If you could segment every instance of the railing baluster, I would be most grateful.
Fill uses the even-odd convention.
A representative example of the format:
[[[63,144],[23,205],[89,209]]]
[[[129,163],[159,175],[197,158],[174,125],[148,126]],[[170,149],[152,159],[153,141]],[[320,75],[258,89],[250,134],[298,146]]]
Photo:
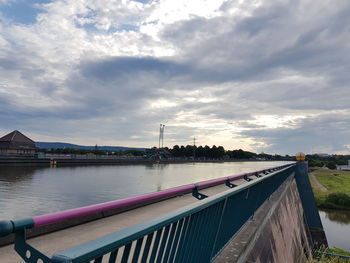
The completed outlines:
[[[116,260],[118,253],[118,249],[117,249],[113,251],[112,251],[110,255],[108,263],[115,263],[116,261]]]
[[[200,245],[200,241],[198,238],[201,234],[201,230],[204,219],[204,211],[205,211],[209,208],[207,208],[199,212],[198,213],[198,219],[194,227],[194,228],[193,232],[191,236],[191,240],[188,244],[189,248],[188,252],[184,261],[187,262],[197,262],[196,259],[195,252],[198,252],[198,248]]]
[[[122,258],[121,263],[127,263],[129,256],[132,244],[133,243],[128,243],[130,244],[125,245]]]
[[[94,263],[102,263],[103,256],[101,256],[97,258],[94,260]]]
[[[217,203],[214,207],[210,207],[210,209],[207,209],[206,222],[204,226],[205,232],[204,230],[205,235],[202,237],[210,248],[203,250],[199,258],[200,262],[209,262],[211,254],[211,247],[213,247],[216,231],[213,222],[217,222],[219,216],[221,212],[221,207]]]
[[[161,262],[168,262],[168,259],[170,254],[171,248],[172,250],[173,243],[175,236],[175,232],[178,226],[179,221],[178,223],[178,221],[174,223],[173,222],[172,227],[169,236],[167,244],[165,249],[163,261]]]
[[[167,225],[169,226],[166,226],[163,234],[161,242],[158,253],[156,262],[158,263],[162,262],[163,253],[164,253],[165,246],[167,242],[169,234],[169,232],[171,225]]]
[[[203,260],[205,257],[205,253],[208,249],[205,247],[212,241],[209,239],[207,239],[207,235],[211,231],[207,228],[211,226],[209,225],[210,217],[210,212],[212,212],[216,210],[217,209],[216,204],[212,207],[208,207],[202,211],[201,215],[201,220],[197,223],[198,225],[197,233],[194,237],[192,248],[189,253],[190,253],[189,258],[188,260],[192,262],[208,262],[207,260]]]
[[[164,228],[163,228],[159,230],[158,230],[156,234],[155,239],[152,250],[150,258],[150,262],[154,262],[158,251],[159,249],[159,244]]]
[[[137,240],[133,255],[132,262],[133,263],[137,263],[138,261],[139,255],[141,250],[144,237],[141,238]]]
[[[179,241],[184,223],[185,218],[184,220],[184,218],[179,221],[177,227],[173,244],[170,253],[169,251],[169,256],[167,262],[172,262],[174,258]]]
[[[191,215],[185,218],[185,220],[186,220],[184,224],[183,229],[181,233],[180,239],[177,246],[176,251],[173,262],[181,262],[181,258],[183,255],[183,248],[185,245],[185,243],[188,238],[188,233],[190,228],[192,224],[192,219],[193,215]]]
[[[198,212],[196,213],[191,215],[188,227],[183,240],[181,246],[178,251],[179,257],[176,258],[176,262],[185,262],[184,258],[186,257],[188,253],[189,247],[188,245],[191,240],[193,234],[194,228],[195,224],[196,226],[198,216]]]
[[[148,235],[146,241],[142,256],[141,263],[146,263],[147,261],[148,256],[149,252],[149,251],[153,237],[154,233],[152,233]]]

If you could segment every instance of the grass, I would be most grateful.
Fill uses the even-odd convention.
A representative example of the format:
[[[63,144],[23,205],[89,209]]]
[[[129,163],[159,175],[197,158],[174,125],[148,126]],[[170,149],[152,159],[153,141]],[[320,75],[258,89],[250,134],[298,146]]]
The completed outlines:
[[[317,205],[322,208],[339,209],[350,209],[350,171],[341,171],[325,169],[319,169],[313,172],[313,173],[317,179],[326,189],[326,191],[322,191],[317,185],[317,184],[311,176],[311,182]]]
[[[313,259],[310,259],[305,262],[308,263],[349,263],[350,261],[349,259],[344,259],[337,257],[332,257],[326,256],[322,254],[317,253],[317,251],[314,251],[313,254]],[[342,249],[337,247],[335,247],[331,248],[321,249],[322,252],[330,253],[335,254],[347,256],[350,256],[350,252],[348,252]]]
[[[335,257],[330,257],[322,256],[322,257],[315,259],[311,259],[306,261],[306,263],[349,263],[349,260],[345,259],[343,259]]]
[[[332,170],[320,169],[315,172],[315,174],[320,183],[327,188],[328,191],[333,192],[341,192],[350,195],[350,171],[342,171]]]

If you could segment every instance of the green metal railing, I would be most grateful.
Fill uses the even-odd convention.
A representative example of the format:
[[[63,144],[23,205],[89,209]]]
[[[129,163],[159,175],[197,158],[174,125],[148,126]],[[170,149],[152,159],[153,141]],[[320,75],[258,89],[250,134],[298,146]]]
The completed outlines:
[[[246,184],[205,199],[195,204],[187,206],[167,214],[133,226],[81,245],[55,254],[49,262],[61,263],[96,262],[94,263],[107,262],[111,263],[119,262],[211,262],[234,235],[254,214],[258,207],[290,176],[294,176],[294,165],[282,170],[255,179]]]
[[[69,263],[90,262],[99,263],[106,262],[110,263],[121,262],[142,262],[211,262],[247,221],[253,218],[255,212],[287,179],[295,176],[302,199],[310,193],[301,190],[308,187],[307,182],[300,179],[308,176],[303,164],[297,163],[256,172],[249,177],[243,176],[247,183],[238,186],[232,185],[228,180],[224,183],[229,187],[227,191],[220,193],[174,211],[105,236],[58,253],[49,258],[26,242],[26,229],[36,225],[33,219],[10,221],[4,221],[0,227],[1,233],[15,233],[15,251],[28,263]],[[305,202],[304,210],[312,211],[311,202]],[[318,224],[318,220],[314,221],[309,220],[308,225]]]

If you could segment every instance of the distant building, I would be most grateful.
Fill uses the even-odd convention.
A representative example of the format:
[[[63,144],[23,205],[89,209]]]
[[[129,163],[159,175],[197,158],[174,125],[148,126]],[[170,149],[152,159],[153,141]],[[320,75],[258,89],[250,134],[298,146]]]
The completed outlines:
[[[0,155],[25,156],[34,156],[36,148],[35,143],[35,142],[20,132],[16,130],[0,138]]]
[[[172,157],[171,153],[167,150],[163,148],[158,148],[154,147],[150,149],[146,149],[146,158],[151,159],[167,159]]]
[[[350,169],[350,160],[348,160],[348,165],[336,165],[338,171],[339,170],[345,170],[349,171]]]

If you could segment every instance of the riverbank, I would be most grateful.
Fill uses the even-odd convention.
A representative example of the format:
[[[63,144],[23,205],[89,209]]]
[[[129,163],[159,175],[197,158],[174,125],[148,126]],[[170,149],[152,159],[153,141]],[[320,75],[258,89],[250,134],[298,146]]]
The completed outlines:
[[[313,258],[306,261],[306,263],[348,263],[349,261],[350,254],[350,252],[349,252],[337,247],[333,247],[333,248],[320,249],[316,249],[313,253]]]
[[[111,164],[115,165],[122,164],[120,165],[131,164],[155,164],[159,163],[164,164],[189,163],[212,163],[235,162],[276,162],[276,160],[266,160],[244,159],[196,159],[194,160],[190,158],[178,158],[156,159],[151,159],[140,157],[111,157],[107,157],[81,158],[45,158],[23,157],[4,157],[0,156],[0,165],[15,164],[43,164],[52,165],[50,164],[59,165],[102,165]]]
[[[350,171],[340,171],[321,168],[311,172],[309,175],[310,177],[312,187],[316,201],[318,208],[337,209],[350,210]]]

